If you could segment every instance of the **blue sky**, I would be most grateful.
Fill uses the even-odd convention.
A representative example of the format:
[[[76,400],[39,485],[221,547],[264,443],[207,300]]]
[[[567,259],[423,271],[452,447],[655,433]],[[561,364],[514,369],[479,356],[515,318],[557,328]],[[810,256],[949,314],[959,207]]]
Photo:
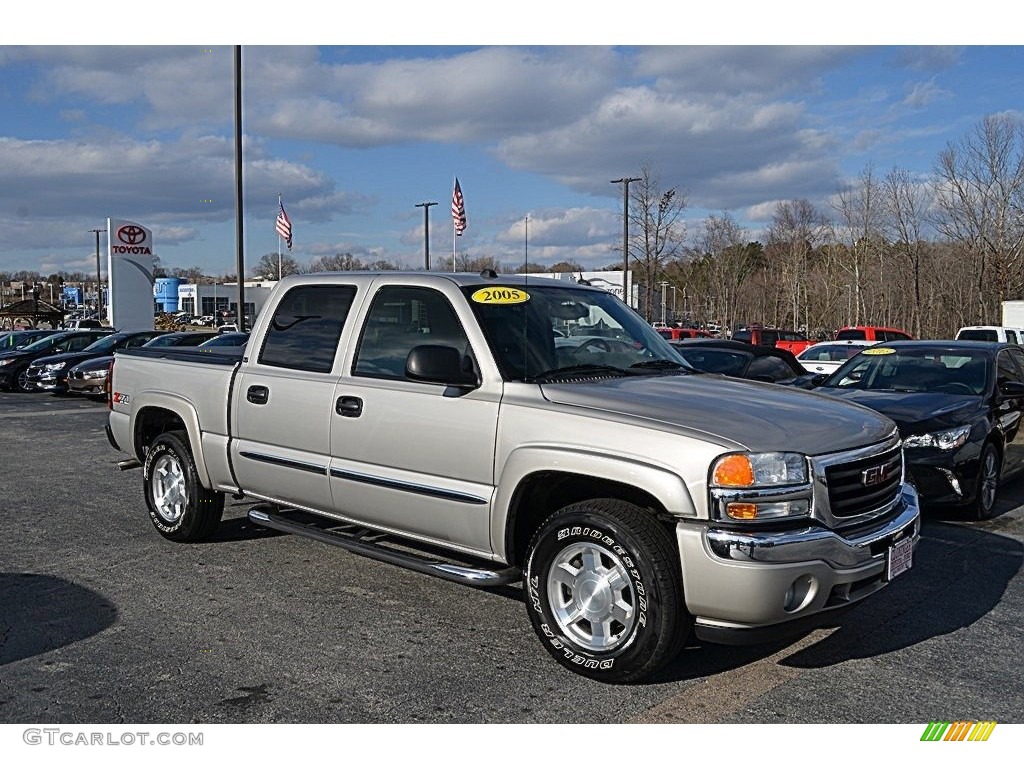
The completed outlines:
[[[707,214],[728,211],[758,238],[778,201],[805,197],[828,211],[828,197],[870,162],[880,173],[898,165],[926,177],[942,147],[968,133],[984,115],[1024,110],[1024,47],[981,45],[810,45],[798,35],[782,37],[802,45],[665,45],[658,35],[637,35],[629,24],[575,35],[532,34],[513,24],[509,37],[546,44],[525,46],[468,28],[455,33],[435,18],[417,27],[418,4],[406,5],[406,25],[390,34],[364,17],[358,26],[333,34],[329,27],[346,24],[342,13],[325,22],[324,38],[391,44],[320,47],[265,25],[242,35],[245,151],[245,253],[248,266],[277,248],[274,221],[279,191],[294,225],[293,257],[302,262],[338,252],[420,266],[423,252],[423,201],[437,201],[430,214],[432,256],[451,253],[450,199],[456,174],[463,188],[469,224],[458,251],[514,264],[523,260],[523,218],[529,216],[529,260],[549,264],[568,258],[594,269],[616,262],[621,235],[621,188],[608,182],[648,165],[663,185],[686,191],[690,232]],[[165,267],[199,266],[212,275],[235,271],[232,45],[112,45],[118,35],[83,35],[71,17],[60,34],[25,45],[11,32],[0,52],[0,270],[94,270],[94,235],[107,217],[132,219],[153,229],[156,251]],[[189,14],[178,5],[173,20],[154,19],[149,34],[166,22],[168,34],[151,42],[196,38],[178,29]],[[316,18],[299,3],[284,5],[289,20]],[[487,45],[425,46],[424,41],[458,42],[460,35]],[[234,38],[215,24],[211,38]],[[618,40],[659,43],[615,47]],[[306,22],[302,35],[319,33]]]

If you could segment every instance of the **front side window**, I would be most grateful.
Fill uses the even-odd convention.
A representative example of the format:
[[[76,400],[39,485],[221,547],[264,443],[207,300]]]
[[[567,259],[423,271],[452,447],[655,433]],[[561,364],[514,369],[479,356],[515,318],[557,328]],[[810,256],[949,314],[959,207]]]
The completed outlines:
[[[773,382],[791,379],[796,375],[782,359],[770,356],[761,356],[752,360],[747,372],[746,376],[752,379],[765,380]]]
[[[406,359],[413,348],[420,345],[437,345],[454,347],[465,355],[469,352],[468,338],[451,305],[443,294],[433,289],[407,286],[384,286],[376,293],[362,332],[353,369],[353,375],[392,379],[405,379]]]
[[[340,336],[356,292],[355,286],[333,285],[308,285],[292,288],[280,301],[268,326],[258,362],[264,365],[329,374],[332,368]]]

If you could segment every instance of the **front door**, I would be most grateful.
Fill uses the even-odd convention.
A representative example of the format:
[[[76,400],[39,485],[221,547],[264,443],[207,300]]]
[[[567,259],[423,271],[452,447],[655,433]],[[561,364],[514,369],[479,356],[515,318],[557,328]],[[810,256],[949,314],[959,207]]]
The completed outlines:
[[[452,346],[463,352],[465,365],[475,367],[473,351],[453,302],[439,289],[386,283],[389,278],[383,278],[373,297],[351,365],[337,383],[332,414],[330,479],[335,510],[341,515],[370,525],[447,543],[482,554],[490,553],[489,509],[493,487],[493,461],[501,383],[495,380],[470,390],[412,381],[405,378],[405,360],[412,347],[425,344]]]

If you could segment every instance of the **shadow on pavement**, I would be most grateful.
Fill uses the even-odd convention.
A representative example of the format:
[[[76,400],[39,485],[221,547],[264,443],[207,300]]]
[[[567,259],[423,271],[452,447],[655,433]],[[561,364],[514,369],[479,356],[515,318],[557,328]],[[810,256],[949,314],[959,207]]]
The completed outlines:
[[[118,610],[113,603],[94,591],[58,577],[38,574],[0,572],[0,666],[51,651],[74,643],[94,635],[111,626],[117,620]]]

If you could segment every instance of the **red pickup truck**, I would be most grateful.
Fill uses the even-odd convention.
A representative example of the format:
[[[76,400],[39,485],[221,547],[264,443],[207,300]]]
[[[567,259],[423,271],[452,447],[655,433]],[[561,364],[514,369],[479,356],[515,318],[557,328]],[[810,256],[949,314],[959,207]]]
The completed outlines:
[[[734,332],[732,339],[758,346],[772,346],[786,350],[795,355],[815,342],[798,331],[768,328],[752,327],[750,328],[742,328]]]

